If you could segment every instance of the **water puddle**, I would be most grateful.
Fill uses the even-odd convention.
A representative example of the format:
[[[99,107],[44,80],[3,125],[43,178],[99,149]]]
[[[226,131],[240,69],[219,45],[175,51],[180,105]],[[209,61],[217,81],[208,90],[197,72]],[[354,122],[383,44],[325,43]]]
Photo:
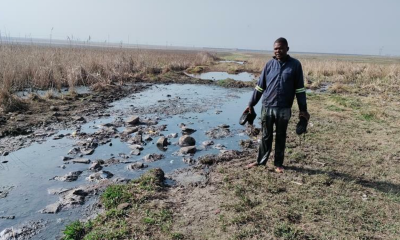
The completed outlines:
[[[18,97],[25,99],[28,98],[29,94],[36,94],[41,97],[45,96],[45,95],[50,93],[54,96],[59,96],[67,94],[69,91],[69,89],[67,88],[62,88],[60,91],[56,89],[43,90],[33,89],[26,89],[22,91],[19,91],[15,93]],[[74,90],[76,93],[81,94],[90,93],[91,91],[89,87],[81,86],[77,87],[75,87]]]
[[[222,60],[218,62],[223,63],[234,63],[242,65],[246,62],[242,61],[234,61],[226,60]]]
[[[255,79],[255,77],[253,74],[246,72],[242,72],[238,74],[230,74],[226,72],[205,72],[207,73],[193,74],[187,74],[187,75],[192,77],[201,79],[206,80],[218,80],[231,79],[241,81],[251,81]]]
[[[116,163],[105,165],[102,170],[113,173],[111,180],[125,178],[131,179],[139,177],[145,171],[152,168],[160,167],[167,173],[180,168],[188,167],[187,163],[183,162],[183,157],[176,154],[180,148],[177,144],[179,138],[182,134],[182,123],[196,131],[190,135],[196,140],[197,152],[193,155],[194,159],[206,154],[214,154],[219,152],[222,147],[231,150],[241,149],[238,141],[249,138],[244,133],[245,127],[238,124],[241,113],[246,106],[251,95],[251,89],[229,89],[212,86],[170,84],[172,85],[155,85],[143,92],[134,94],[113,103],[108,111],[111,117],[97,119],[77,127],[84,136],[79,138],[66,137],[56,140],[50,136],[45,142],[37,143],[0,158],[0,191],[7,189],[7,193],[0,200],[0,233],[3,229],[10,228],[18,229],[21,225],[33,222],[41,222],[45,227],[31,239],[57,239],[65,226],[72,221],[85,217],[92,205],[97,200],[98,196],[91,197],[83,206],[63,209],[56,214],[44,214],[39,212],[45,207],[58,201],[60,196],[49,193],[55,189],[69,189],[81,186],[91,186],[96,184],[85,179],[94,173],[88,170],[90,165],[77,163],[66,164],[62,159],[63,156],[77,157],[67,153],[81,142],[93,137],[95,133],[110,124],[115,124],[115,131],[120,132],[126,130],[122,123],[132,115],[137,115],[141,119],[151,119],[158,122],[156,126],[166,125],[160,133],[165,136],[177,134],[176,138],[172,137],[167,140],[171,143],[166,149],[159,149],[156,145],[159,136],[152,136],[146,143],[139,156],[129,154],[132,150],[127,142],[118,137],[109,138],[105,144],[100,144],[91,155],[82,156],[92,161],[117,159]],[[229,134],[220,138],[211,138],[209,134],[210,129],[214,129],[222,125],[229,125]],[[76,181],[66,182],[51,180],[56,176],[65,176],[68,172],[83,171]],[[164,154],[164,158],[158,161],[150,162],[144,162],[143,157],[148,154]],[[128,170],[126,166],[133,162],[145,163],[149,167],[143,170]],[[64,134],[76,132],[76,128],[63,130],[56,134]],[[201,143],[211,139],[215,144],[206,148]],[[130,137],[134,137],[137,133],[132,133]],[[2,218],[10,215],[9,219]]]
[[[328,82],[324,82],[318,87],[320,88],[312,89],[307,89],[306,92],[309,93],[324,93],[328,92],[329,89],[332,85],[332,83]]]

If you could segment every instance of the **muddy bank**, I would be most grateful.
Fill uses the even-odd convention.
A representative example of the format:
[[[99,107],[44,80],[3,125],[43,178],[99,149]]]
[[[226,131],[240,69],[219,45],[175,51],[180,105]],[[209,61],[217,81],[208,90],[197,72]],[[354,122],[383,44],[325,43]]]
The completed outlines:
[[[106,91],[81,94],[72,94],[66,95],[61,98],[57,97],[44,99],[33,94],[29,101],[29,107],[27,111],[22,112],[20,111],[8,113],[3,116],[4,121],[0,125],[0,152],[11,152],[28,145],[33,142],[38,141],[47,137],[52,136],[59,130],[71,127],[77,124],[81,124],[99,117],[110,116],[106,111],[108,104],[124,97],[132,93],[139,92],[148,87],[149,85],[139,84],[141,85],[128,86],[124,87],[114,85],[108,86]]]
[[[44,137],[52,136],[57,130],[64,129],[72,126],[77,123],[83,123],[99,117],[104,117],[110,115],[104,112],[109,104],[124,97],[132,93],[139,92],[154,84],[168,83],[214,85],[237,88],[250,87],[249,83],[231,80],[217,82],[210,80],[205,80],[194,78],[187,76],[182,72],[170,72],[162,75],[146,76],[142,79],[132,79],[128,85],[100,85],[92,86],[94,90],[89,93],[79,94],[67,94],[60,97],[52,96],[44,98],[33,94],[28,99],[24,100],[27,104],[27,110],[5,113],[0,118],[0,153],[14,151],[35,141],[39,141]]]

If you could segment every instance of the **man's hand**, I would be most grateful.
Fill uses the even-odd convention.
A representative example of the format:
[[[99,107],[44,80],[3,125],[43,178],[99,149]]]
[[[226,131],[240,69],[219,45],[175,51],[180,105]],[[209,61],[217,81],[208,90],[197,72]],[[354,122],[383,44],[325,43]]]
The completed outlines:
[[[309,115],[308,111],[300,111],[299,116],[299,118],[304,117],[308,122],[310,118],[310,113]]]
[[[248,106],[245,110],[244,112],[249,112],[251,115],[254,111],[254,108],[250,106]]]

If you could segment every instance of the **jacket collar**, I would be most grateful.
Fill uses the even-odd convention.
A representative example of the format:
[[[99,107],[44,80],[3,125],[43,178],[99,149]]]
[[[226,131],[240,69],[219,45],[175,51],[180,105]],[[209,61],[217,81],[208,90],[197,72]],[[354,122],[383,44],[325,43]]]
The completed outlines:
[[[285,60],[286,61],[281,61],[283,62],[287,62],[290,61],[291,58],[289,54],[288,54]],[[277,61],[279,61],[274,55],[273,58],[274,59]]]

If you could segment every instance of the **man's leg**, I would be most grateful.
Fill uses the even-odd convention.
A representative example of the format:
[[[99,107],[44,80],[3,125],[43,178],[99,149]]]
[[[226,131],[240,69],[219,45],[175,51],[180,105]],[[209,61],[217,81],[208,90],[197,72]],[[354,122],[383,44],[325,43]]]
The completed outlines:
[[[262,111],[262,137],[261,142],[259,148],[257,162],[258,165],[266,165],[267,162],[272,149],[273,135],[273,127],[275,119],[272,108],[264,108],[263,106]]]
[[[291,115],[291,109],[289,108],[279,108],[277,109],[275,125],[276,123],[276,135],[275,148],[274,165],[280,169],[283,165],[285,149],[286,138],[287,134],[287,129],[288,125]]]

